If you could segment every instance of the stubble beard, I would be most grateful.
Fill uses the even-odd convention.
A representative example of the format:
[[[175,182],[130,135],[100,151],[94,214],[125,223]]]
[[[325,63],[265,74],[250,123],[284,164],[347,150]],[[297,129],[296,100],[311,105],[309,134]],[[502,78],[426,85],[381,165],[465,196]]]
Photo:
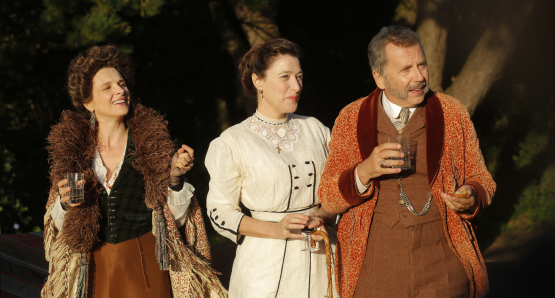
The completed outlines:
[[[401,100],[405,100],[408,98],[409,92],[412,88],[413,89],[420,87],[425,87],[424,90],[424,94],[425,94],[429,91],[429,87],[425,81],[411,85],[408,86],[405,90],[401,90],[394,87],[391,84],[387,77],[385,77],[385,81],[386,87],[391,95]]]

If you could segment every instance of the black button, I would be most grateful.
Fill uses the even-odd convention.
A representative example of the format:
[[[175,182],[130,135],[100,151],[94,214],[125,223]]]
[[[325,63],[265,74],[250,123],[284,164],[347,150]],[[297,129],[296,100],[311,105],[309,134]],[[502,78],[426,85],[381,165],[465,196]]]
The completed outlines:
[[[305,161],[305,164],[310,164],[310,161]]]
[[[224,220],[221,224],[223,227],[225,225],[225,221]]]
[[[295,175],[294,179],[298,179],[300,177],[296,176]]]
[[[219,216],[216,216],[215,219],[217,220]]]
[[[310,173],[307,175],[312,176],[313,176],[313,173]]]
[[[294,187],[295,190],[300,188],[297,186]]]
[[[307,184],[307,187],[311,187],[312,185],[313,184],[309,184],[308,186]]]
[[[218,210],[216,209],[215,207],[212,211],[214,212]]]
[[[292,165],[292,167],[296,167],[296,165]]]

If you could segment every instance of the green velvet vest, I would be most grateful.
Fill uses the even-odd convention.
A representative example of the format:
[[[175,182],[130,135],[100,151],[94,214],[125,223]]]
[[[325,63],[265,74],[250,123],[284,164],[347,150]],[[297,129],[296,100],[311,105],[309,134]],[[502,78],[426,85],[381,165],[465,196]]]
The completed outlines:
[[[120,171],[113,185],[109,195],[99,181],[97,186],[102,189],[99,204],[101,213],[100,224],[100,231],[98,235],[100,241],[115,244],[139,237],[147,233],[152,231],[152,211],[149,210],[145,202],[145,185],[143,176],[140,172],[133,168],[132,163],[135,157],[129,153],[134,150],[135,145],[129,133],[125,157]]]

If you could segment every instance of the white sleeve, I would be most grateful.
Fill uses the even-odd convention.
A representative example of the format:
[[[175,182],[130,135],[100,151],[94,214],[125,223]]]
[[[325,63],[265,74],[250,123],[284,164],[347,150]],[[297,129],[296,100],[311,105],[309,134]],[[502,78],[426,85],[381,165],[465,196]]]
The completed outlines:
[[[177,227],[181,227],[185,223],[187,214],[188,208],[191,202],[191,198],[193,197],[195,189],[186,179],[183,186],[183,188],[179,191],[174,191],[170,189],[168,196],[168,206],[171,212],[174,217]]]
[[[363,194],[367,191],[370,184],[370,183],[367,185],[363,184],[360,179],[358,174],[358,170],[359,169],[355,168],[355,174],[357,190],[358,190],[359,194]]]
[[[65,217],[66,211],[62,207],[61,203],[61,199],[59,195],[57,195],[57,197],[51,212],[51,216],[54,221],[54,224],[57,229],[61,232],[62,230],[63,224]]]
[[[211,142],[205,160],[205,164],[210,176],[209,191],[207,197],[207,210],[210,221],[215,230],[220,234],[228,238],[237,243],[240,238],[238,230],[241,221],[244,215],[241,211],[239,204],[241,195],[241,174],[237,159],[234,155],[231,149],[220,137]]]

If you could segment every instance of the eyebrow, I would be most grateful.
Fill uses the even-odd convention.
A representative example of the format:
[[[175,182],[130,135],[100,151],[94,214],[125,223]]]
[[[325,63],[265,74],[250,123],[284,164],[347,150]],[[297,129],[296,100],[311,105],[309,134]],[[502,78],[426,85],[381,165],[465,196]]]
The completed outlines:
[[[290,71],[283,71],[279,73],[278,74],[278,75],[285,74],[290,74],[294,72]],[[299,74],[303,73],[302,69],[298,74]]]
[[[100,85],[100,87],[103,87],[112,83],[112,81],[108,81]],[[123,82],[125,83],[125,80],[123,78],[115,83],[119,84]]]

